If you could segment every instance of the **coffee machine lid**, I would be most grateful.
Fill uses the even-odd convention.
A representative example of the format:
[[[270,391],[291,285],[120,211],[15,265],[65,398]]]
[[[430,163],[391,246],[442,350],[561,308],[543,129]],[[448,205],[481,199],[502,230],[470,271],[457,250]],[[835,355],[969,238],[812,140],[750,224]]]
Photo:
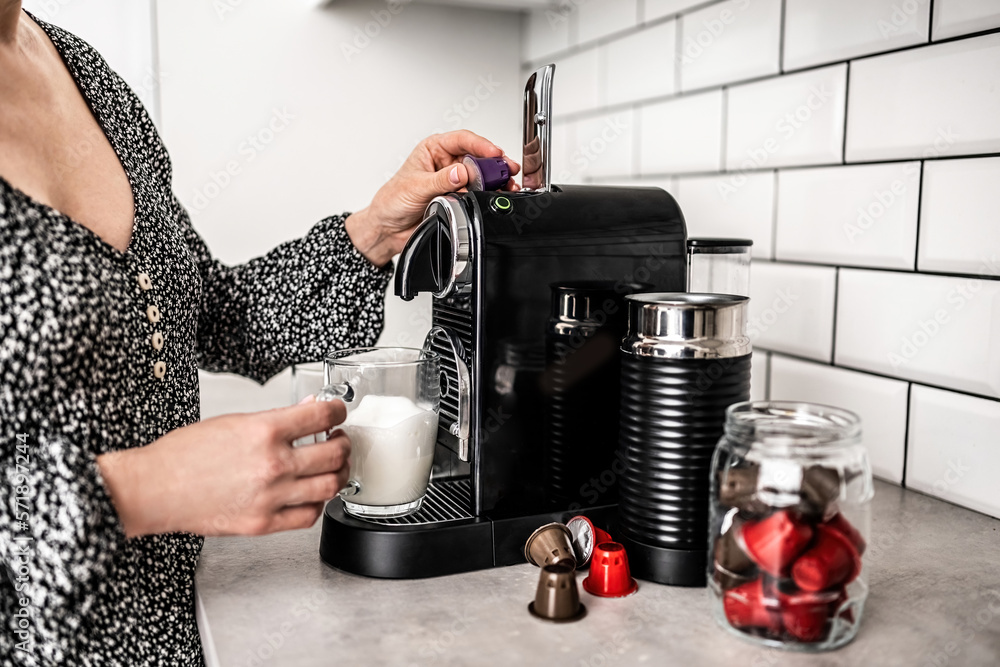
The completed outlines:
[[[747,313],[748,297],[736,295],[674,292],[670,293],[646,293],[627,296],[629,315],[628,333],[622,344],[622,351],[643,356],[670,358],[723,358],[741,356],[751,353],[751,344],[747,334]]]

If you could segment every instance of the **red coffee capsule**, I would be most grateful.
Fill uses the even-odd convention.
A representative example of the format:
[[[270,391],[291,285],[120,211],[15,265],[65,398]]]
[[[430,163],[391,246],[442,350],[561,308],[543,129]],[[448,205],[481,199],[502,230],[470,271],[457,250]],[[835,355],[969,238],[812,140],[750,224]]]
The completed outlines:
[[[844,534],[851,542],[857,551],[859,555],[863,555],[866,548],[866,541],[858,530],[840,513],[839,513],[826,522],[826,524]]]
[[[742,543],[743,549],[761,569],[768,573],[778,577],[787,576],[788,568],[807,546],[812,538],[813,530],[810,526],[796,519],[787,510],[781,510],[762,520],[745,524],[740,531],[738,538]]]
[[[861,560],[858,552],[848,538],[841,532],[825,524],[819,524],[817,528],[816,542],[796,561],[792,568],[792,577],[797,585],[805,591],[818,591],[849,583],[857,576],[861,568]]]
[[[592,557],[596,545],[606,542],[613,542],[611,536],[603,530],[595,526],[589,518],[581,515],[572,518],[565,523],[572,536],[571,541],[576,557],[578,570],[588,565]]]
[[[826,638],[829,632],[831,618],[836,609],[839,591],[821,593],[811,592],[797,592],[789,594],[783,593],[779,590],[776,595],[779,605],[782,622],[786,632],[802,642],[819,642]]]
[[[626,553],[624,548],[621,544],[614,542],[602,542],[597,545],[594,551],[588,576],[583,582],[583,587],[588,593],[600,597],[624,597],[635,593],[638,588],[637,582],[631,577]]]
[[[767,604],[763,588],[762,580],[759,578],[725,592],[723,598],[723,608],[727,619],[732,626],[742,629],[755,628],[763,629],[772,634],[779,634],[782,626],[780,614],[776,608]]]

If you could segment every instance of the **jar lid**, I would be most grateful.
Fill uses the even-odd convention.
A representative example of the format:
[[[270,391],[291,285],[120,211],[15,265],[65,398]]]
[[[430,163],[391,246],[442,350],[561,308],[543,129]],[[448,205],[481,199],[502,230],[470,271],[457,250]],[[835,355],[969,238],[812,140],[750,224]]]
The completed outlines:
[[[670,358],[723,358],[741,356],[751,353],[751,343],[746,333],[748,296],[676,292],[636,294],[625,297],[629,307],[629,323],[628,334],[622,344],[622,350],[636,355]]]
[[[704,237],[702,238],[689,238],[687,241],[688,254],[750,254],[753,241],[749,239],[731,238],[712,238]]]

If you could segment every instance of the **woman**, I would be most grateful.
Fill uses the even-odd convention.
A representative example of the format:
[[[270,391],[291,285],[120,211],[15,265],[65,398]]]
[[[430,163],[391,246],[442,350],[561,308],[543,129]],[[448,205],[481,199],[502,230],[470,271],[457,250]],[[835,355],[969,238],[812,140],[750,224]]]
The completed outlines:
[[[202,655],[194,618],[193,577],[203,535],[261,534],[310,526],[347,479],[348,440],[342,436],[312,447],[292,449],[296,437],[333,428],[346,416],[343,403],[309,403],[262,413],[230,415],[199,422],[197,368],[234,372],[262,381],[293,363],[318,359],[332,347],[369,345],[379,334],[390,258],[401,249],[431,196],[466,185],[461,155],[501,156],[500,148],[464,130],[425,139],[364,211],[321,220],[308,234],[240,267],[226,267],[213,259],[171,190],[171,163],[141,103],[91,48],[76,37],[21,12],[20,0],[0,0],[0,421],[0,474],[4,479],[0,511],[0,659],[1,665],[201,665]]]

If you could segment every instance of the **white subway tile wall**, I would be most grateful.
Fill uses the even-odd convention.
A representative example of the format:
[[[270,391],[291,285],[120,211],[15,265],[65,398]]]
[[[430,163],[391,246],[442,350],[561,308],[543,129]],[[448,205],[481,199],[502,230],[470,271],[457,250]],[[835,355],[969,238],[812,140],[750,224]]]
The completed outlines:
[[[996,28],[1000,27],[1000,4],[995,0],[936,0],[934,6],[933,29],[932,36],[934,40],[938,40]]]
[[[575,133],[576,147],[572,168],[576,168],[584,177],[618,177],[631,175],[632,170],[634,114],[631,108],[623,111],[587,118],[576,123]]]
[[[578,16],[577,43],[585,43],[632,27],[636,24],[638,17],[638,0],[615,0],[611,2],[607,0],[573,0],[575,1],[562,3],[562,11],[575,11]]]
[[[837,321],[836,363],[914,381],[1000,398],[1000,281],[969,277],[949,277],[885,271],[842,269],[840,273]]]
[[[681,76],[682,90],[694,90],[779,72],[779,58],[781,15],[781,0],[727,0],[686,15],[681,20],[682,43],[680,48]]]
[[[751,280],[750,332],[755,346],[752,397],[816,400],[841,405],[861,413],[874,471],[884,478],[1000,517],[1000,497],[988,480],[1000,478],[1000,233],[1000,3],[992,0],[661,0],[568,2],[559,14],[568,26],[550,27],[541,11],[525,22],[524,66],[550,58],[560,65],[555,78],[557,116],[573,112],[561,131],[574,146],[554,148],[557,158],[577,166],[577,181],[662,185],[674,194],[686,216],[690,235],[744,236],[754,240]],[[602,138],[609,120],[623,113],[631,117],[626,147]]]
[[[641,151],[641,173],[651,174],[680,172],[718,171],[721,165],[723,102],[723,92],[718,90],[706,93],[681,97],[657,104],[645,105],[640,110]]]
[[[786,0],[784,36],[784,69],[789,70],[831,62],[926,42],[928,37],[930,3],[926,0],[836,0]]]
[[[1000,421],[1000,403],[914,384],[910,407],[910,437],[907,461],[907,485],[919,490],[1000,518],[1000,500],[995,475],[1000,466],[1000,449],[997,442],[998,425]]]
[[[753,261],[751,265],[748,333],[754,345],[828,362],[831,358],[835,307],[836,272],[835,268]]]
[[[731,170],[802,165],[840,163],[843,142],[847,65],[839,64],[834,66],[732,87],[728,92],[726,167]]]
[[[837,406],[853,411],[862,418],[862,441],[868,450],[873,473],[881,478],[898,484],[902,482],[906,432],[908,383],[774,354],[771,359],[770,400],[797,400]]]
[[[673,14],[705,4],[706,0],[645,0],[644,5],[645,14],[644,20],[648,21]]]
[[[616,104],[665,95],[676,91],[675,72],[675,48],[676,22],[669,21],[611,42],[604,47],[607,88],[607,104]]]
[[[848,161],[919,158],[1000,152],[1000,84],[1000,33],[958,41],[938,44],[860,60],[851,64],[850,104],[848,110],[846,154]]]
[[[930,161],[926,162],[922,198],[918,269],[925,271],[954,272],[1000,276],[1000,171],[1000,158],[988,158]]]
[[[895,163],[783,170],[779,172],[776,233],[776,259],[905,269],[913,269],[916,244],[920,181],[920,162]]]
[[[688,225],[688,236],[705,236],[749,238],[753,240],[752,258],[771,259],[771,247],[775,176],[774,172],[755,172],[736,179],[730,175],[718,175],[683,177],[677,179],[674,194],[678,201],[683,203],[683,209]]]

